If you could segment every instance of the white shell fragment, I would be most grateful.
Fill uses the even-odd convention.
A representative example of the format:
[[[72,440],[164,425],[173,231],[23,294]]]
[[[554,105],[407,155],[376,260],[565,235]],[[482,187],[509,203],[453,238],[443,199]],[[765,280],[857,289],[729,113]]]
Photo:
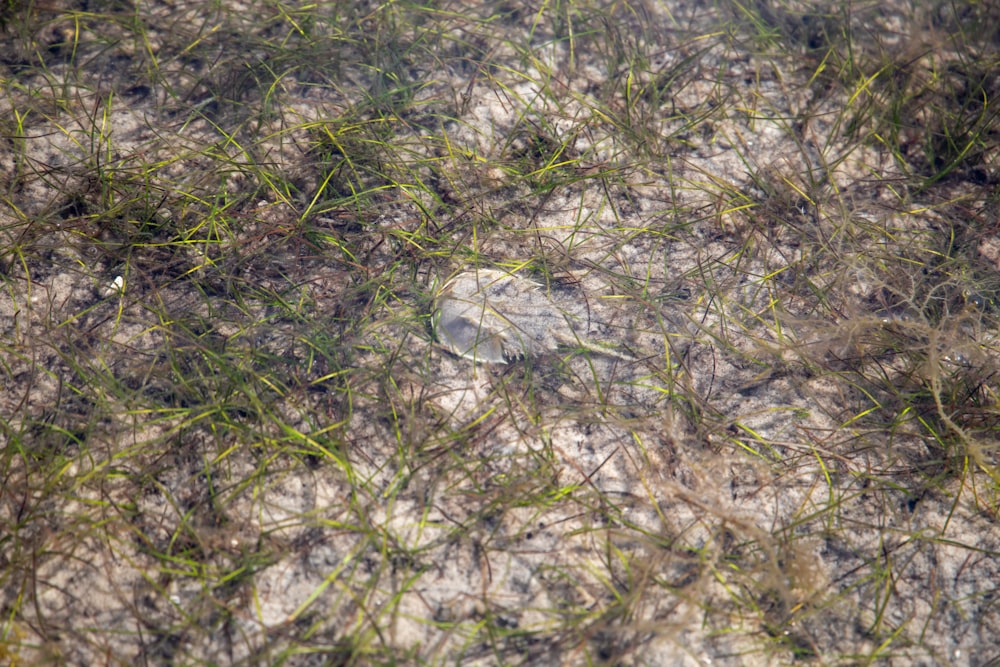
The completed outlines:
[[[125,283],[123,276],[119,275],[114,278],[111,282],[100,286],[97,290],[99,296],[104,298],[114,296],[119,296],[124,293]]]
[[[585,342],[589,321],[587,303],[581,300],[556,299],[531,280],[498,270],[480,269],[457,274],[445,283],[437,293],[432,323],[439,342],[452,353],[478,362],[501,363],[554,351],[561,347],[585,349],[613,356],[624,356],[609,347],[591,345]]]

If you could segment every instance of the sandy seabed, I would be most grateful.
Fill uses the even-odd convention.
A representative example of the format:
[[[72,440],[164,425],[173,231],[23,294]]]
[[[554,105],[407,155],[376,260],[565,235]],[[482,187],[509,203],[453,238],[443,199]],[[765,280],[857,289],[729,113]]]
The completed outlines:
[[[0,657],[16,664],[528,664],[532,665],[995,664],[1000,654],[996,335],[989,295],[967,286],[999,283],[996,229],[973,238],[972,226],[996,214],[997,148],[920,192],[911,186],[921,166],[885,143],[864,107],[889,95],[875,68],[853,88],[831,84],[837,25],[891,49],[923,44],[894,76],[925,76],[962,65],[967,57],[895,1],[856,10],[758,3],[767,31],[726,3],[440,3],[432,10],[397,2],[303,5],[227,2],[62,3],[61,9],[17,2],[7,28],[19,46],[0,56],[2,295],[0,299],[0,413],[5,441],[0,512]],[[535,280],[547,304],[573,299],[588,336],[610,347],[574,346],[566,336],[495,364],[450,355],[429,324],[436,291],[451,275],[475,267],[497,268]],[[908,97],[904,133],[917,133],[929,106]],[[769,29],[799,43],[761,42]],[[933,401],[962,394],[962,406]]]

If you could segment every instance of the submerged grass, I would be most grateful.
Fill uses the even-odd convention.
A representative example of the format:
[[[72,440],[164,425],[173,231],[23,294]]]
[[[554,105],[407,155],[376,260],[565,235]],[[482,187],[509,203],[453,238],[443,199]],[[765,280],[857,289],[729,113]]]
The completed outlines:
[[[0,208],[0,471],[0,661],[10,664],[828,664],[986,664],[1000,655],[995,589],[998,557],[997,275],[997,43],[995,11],[986,3],[938,2],[918,10],[888,3],[719,2],[709,6],[587,1],[547,3],[212,3],[2,3]],[[485,267],[528,276],[553,295],[584,300],[591,332],[621,354],[572,345],[499,367],[452,358],[439,343],[430,316],[437,289],[450,274]]]

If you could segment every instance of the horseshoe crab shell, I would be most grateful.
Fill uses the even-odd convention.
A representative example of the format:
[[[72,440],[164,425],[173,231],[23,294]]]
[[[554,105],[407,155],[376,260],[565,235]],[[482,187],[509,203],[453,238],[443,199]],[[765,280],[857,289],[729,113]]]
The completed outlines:
[[[434,324],[435,334],[442,345],[452,353],[478,362],[503,363],[529,354],[530,346],[506,313],[513,300],[517,301],[520,293],[537,291],[537,285],[514,275],[494,270],[480,270],[460,273],[448,280],[438,292],[435,303]]]
[[[479,362],[503,363],[556,350],[560,346],[583,346],[576,330],[581,326],[585,332],[587,320],[585,303],[575,304],[568,300],[556,300],[535,282],[517,275],[494,269],[481,269],[459,273],[447,281],[437,293],[432,321],[438,341],[453,354]]]

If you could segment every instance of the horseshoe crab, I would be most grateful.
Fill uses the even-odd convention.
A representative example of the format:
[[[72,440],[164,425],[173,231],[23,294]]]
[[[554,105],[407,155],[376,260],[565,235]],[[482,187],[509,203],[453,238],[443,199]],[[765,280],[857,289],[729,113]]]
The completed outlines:
[[[479,362],[505,364],[523,358],[553,352],[561,348],[583,350],[626,359],[633,358],[617,350],[614,345],[588,342],[587,338],[592,324],[586,300],[555,296],[537,283],[521,276],[494,269],[479,269],[458,273],[445,282],[436,294],[432,323],[438,342],[453,354]]]

